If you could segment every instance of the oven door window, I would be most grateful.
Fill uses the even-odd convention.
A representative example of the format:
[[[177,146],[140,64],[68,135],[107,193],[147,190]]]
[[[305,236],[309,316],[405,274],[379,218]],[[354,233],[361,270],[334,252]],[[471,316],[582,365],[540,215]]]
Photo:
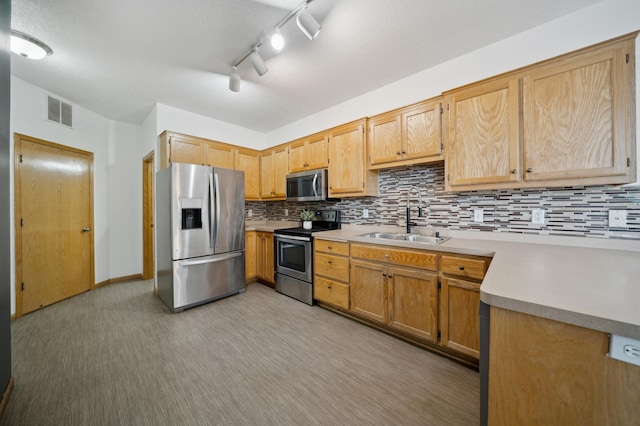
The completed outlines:
[[[278,241],[278,262],[279,266],[304,273],[306,266],[306,247],[304,243],[298,243],[287,241]]]

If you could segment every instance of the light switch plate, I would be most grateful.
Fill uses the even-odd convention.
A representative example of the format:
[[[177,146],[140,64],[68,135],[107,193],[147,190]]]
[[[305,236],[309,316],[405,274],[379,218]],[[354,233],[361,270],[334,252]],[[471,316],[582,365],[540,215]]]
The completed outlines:
[[[545,222],[545,210],[541,209],[533,209],[532,212],[532,224],[544,224]]]
[[[363,209],[362,213],[362,217],[364,218],[368,218],[369,217],[369,213],[368,209]]]
[[[289,211],[286,207],[284,210],[284,216],[289,216]]]
[[[608,357],[616,359],[640,366],[640,340],[632,339],[627,337],[615,335],[610,335],[609,350]]]
[[[248,209],[247,217],[248,215],[248,217],[252,217],[253,216],[253,212],[252,209]]]
[[[609,227],[619,228],[620,227],[627,227],[627,210],[609,210],[608,215],[608,219]]]
[[[484,221],[484,217],[483,210],[481,209],[476,209],[472,212],[474,212],[474,222],[482,222]]]

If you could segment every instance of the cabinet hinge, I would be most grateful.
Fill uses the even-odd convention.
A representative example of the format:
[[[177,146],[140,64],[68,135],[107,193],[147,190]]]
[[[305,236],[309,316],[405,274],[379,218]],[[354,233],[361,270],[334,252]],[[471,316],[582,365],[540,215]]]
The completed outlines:
[[[24,291],[25,285],[24,287],[24,282],[22,282],[21,285],[21,291]]]
[[[365,188],[365,184],[363,180],[362,185],[363,190]]]
[[[627,157],[627,167],[630,167],[630,161],[631,163],[630,158],[630,157]]]
[[[21,153],[19,156],[19,162],[22,163],[23,161],[23,156]]]
[[[440,113],[443,114],[444,110],[444,109],[442,106],[440,109]]]
[[[626,63],[629,63],[630,59],[630,55],[628,52],[626,55]]]
[[[20,220],[20,227],[23,227],[24,225],[24,221],[22,217]]]
[[[447,105],[447,111],[451,110],[450,109],[450,105],[448,103]]]
[[[450,179],[450,175],[448,173],[447,175],[447,181],[451,180]]]
[[[440,290],[442,285],[440,280],[438,280],[437,285],[437,289]]]
[[[437,338],[439,339],[441,336],[441,332],[439,329],[437,332]]]

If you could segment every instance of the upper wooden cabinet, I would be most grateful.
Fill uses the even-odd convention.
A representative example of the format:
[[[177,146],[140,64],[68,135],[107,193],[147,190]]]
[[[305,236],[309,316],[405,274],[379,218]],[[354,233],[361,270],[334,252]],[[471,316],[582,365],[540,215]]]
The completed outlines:
[[[205,145],[206,155],[206,164],[213,167],[219,167],[231,169],[235,169],[235,161],[236,149],[231,145],[214,142],[210,142]]]
[[[634,39],[628,36],[621,38],[560,57],[502,76],[446,93],[446,103],[449,110],[446,163],[446,189],[457,190],[628,183],[635,180],[635,98]]]
[[[288,156],[287,147],[281,147],[277,149],[261,155],[261,186],[260,194],[262,199],[277,199],[282,200],[286,198],[286,176],[288,168]]]
[[[378,196],[378,172],[367,170],[365,161],[366,157],[366,120],[364,119],[333,128],[329,132],[329,165],[328,169],[329,191],[329,196],[336,198],[354,196]]]
[[[171,163],[185,163],[202,165],[206,165],[206,140],[182,134],[164,131],[159,137],[160,143],[160,151],[161,169],[167,167]]]
[[[245,172],[245,200],[260,200],[260,157],[259,152],[251,149],[243,148],[238,148],[236,154],[235,170],[240,170]]]
[[[289,144],[289,172],[293,173],[306,170],[311,170],[328,167],[328,136],[327,132],[323,132],[297,140]]]
[[[442,160],[442,130],[441,123],[442,109],[441,98],[426,101],[369,118],[368,152],[368,164],[370,169],[422,163]]]

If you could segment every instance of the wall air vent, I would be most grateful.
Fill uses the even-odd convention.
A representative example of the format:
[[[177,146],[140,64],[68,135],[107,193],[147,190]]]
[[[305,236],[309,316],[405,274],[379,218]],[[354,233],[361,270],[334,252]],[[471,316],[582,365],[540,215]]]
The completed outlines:
[[[72,127],[72,105],[68,104],[50,96],[48,96],[48,120],[54,122],[70,127]]]

